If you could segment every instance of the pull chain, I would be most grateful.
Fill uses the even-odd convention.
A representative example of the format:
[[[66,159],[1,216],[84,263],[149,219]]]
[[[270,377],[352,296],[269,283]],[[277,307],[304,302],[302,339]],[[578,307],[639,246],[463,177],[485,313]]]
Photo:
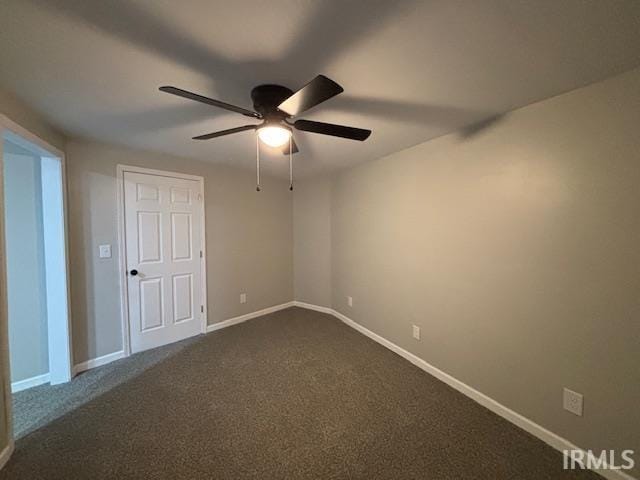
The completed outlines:
[[[259,142],[259,138],[257,134],[256,136],[256,181],[257,185],[256,187],[256,191],[260,192],[261,191],[260,182],[260,155]]]
[[[290,135],[289,138],[289,167],[290,173],[289,171],[290,181],[290,186],[289,190],[293,192],[293,180],[292,159],[292,135]]]

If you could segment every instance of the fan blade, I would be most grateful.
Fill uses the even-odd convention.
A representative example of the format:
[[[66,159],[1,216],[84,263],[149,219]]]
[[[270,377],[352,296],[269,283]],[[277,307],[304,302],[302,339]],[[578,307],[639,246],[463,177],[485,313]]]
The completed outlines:
[[[355,140],[362,141],[366,140],[372,132],[369,130],[345,126],[306,120],[296,120],[293,126],[298,130],[334,136]]]
[[[292,136],[291,140],[292,154],[298,153],[299,151],[298,147],[295,141]],[[282,148],[282,153],[286,155],[290,154],[289,153],[289,143],[287,142]]]
[[[332,80],[322,75],[319,75],[288,98],[278,106],[279,109],[291,116],[295,116],[343,92],[343,88]]]
[[[211,133],[193,137],[194,140],[206,140],[223,136],[244,131],[250,130],[254,130],[259,126],[255,125],[244,125],[246,126],[237,127],[230,129],[225,130]]]
[[[163,92],[168,93],[188,99],[214,106],[254,118],[262,118],[258,113],[233,105],[197,94],[172,86],[163,86],[158,89]]]

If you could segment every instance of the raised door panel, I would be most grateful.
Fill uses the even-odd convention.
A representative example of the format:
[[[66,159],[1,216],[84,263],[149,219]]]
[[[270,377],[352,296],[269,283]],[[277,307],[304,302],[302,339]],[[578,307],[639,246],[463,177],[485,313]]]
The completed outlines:
[[[178,187],[173,187],[169,188],[171,193],[170,196],[172,204],[191,204],[191,197],[192,197],[190,189],[186,188]]]
[[[138,259],[139,263],[162,262],[162,218],[160,212],[156,212],[138,211],[137,216]]]
[[[136,197],[138,201],[153,201],[160,202],[160,193],[159,189],[157,185],[152,185],[144,183],[136,183]]]
[[[164,325],[164,316],[163,281],[162,277],[156,278],[147,278],[141,279],[139,285],[140,303],[140,331],[143,332],[153,329],[159,328]]]
[[[171,228],[172,250],[172,260],[177,261],[192,260],[193,256],[193,246],[192,221],[192,217],[191,213],[179,213],[173,212],[171,215]]]
[[[174,323],[178,323],[194,319],[193,318],[193,305],[194,301],[193,282],[193,274],[181,274],[173,276],[173,295]]]

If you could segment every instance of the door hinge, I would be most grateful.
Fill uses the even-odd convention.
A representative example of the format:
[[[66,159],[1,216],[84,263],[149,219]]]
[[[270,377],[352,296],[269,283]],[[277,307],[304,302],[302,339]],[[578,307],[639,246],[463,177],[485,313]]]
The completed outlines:
[[[201,313],[204,313],[204,307],[205,306],[201,305]]]
[[[203,252],[201,249],[199,254],[200,256],[200,258],[203,258]]]

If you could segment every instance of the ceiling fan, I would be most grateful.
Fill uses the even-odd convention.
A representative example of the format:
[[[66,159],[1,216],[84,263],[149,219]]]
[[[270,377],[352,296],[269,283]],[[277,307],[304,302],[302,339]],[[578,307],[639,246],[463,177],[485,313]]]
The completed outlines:
[[[291,121],[290,119],[343,92],[343,87],[323,75],[319,75],[295,93],[287,87],[272,84],[260,85],[252,89],[251,96],[255,112],[250,110],[197,94],[172,86],[161,86],[161,91],[244,115],[262,121],[262,123],[246,125],[193,137],[196,140],[206,140],[249,130],[257,130],[258,138],[267,145],[274,147],[283,147],[283,153],[290,155],[299,151],[292,137],[292,128],[302,131],[361,141],[365,140],[372,134],[370,130],[301,119]]]

